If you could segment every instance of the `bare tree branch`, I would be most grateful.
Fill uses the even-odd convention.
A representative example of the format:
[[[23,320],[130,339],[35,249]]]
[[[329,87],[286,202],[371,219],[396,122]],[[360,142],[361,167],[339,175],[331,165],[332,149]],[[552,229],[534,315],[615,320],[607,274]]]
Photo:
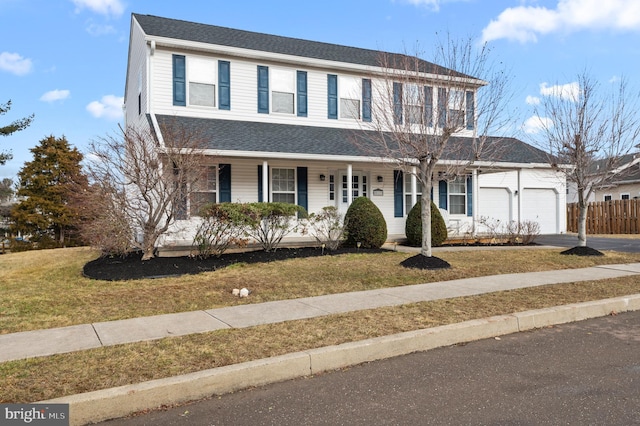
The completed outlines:
[[[541,103],[534,110],[542,131],[543,141],[539,141],[551,155],[551,164],[566,175],[567,182],[574,185],[577,191],[579,213],[578,232],[578,246],[586,246],[586,224],[588,201],[596,189],[609,184],[619,178],[625,158],[639,141],[640,133],[640,116],[638,112],[638,93],[629,93],[627,78],[623,78],[612,84],[610,91],[603,87],[591,76],[585,70],[577,75],[574,91],[566,92],[557,91],[541,99]]]
[[[510,98],[509,89],[510,76],[490,60],[490,50],[486,44],[477,48],[472,38],[463,41],[453,40],[447,36],[446,40],[440,40],[435,49],[435,64],[424,60],[420,51],[416,48],[416,53],[400,55],[381,53],[379,68],[371,72],[372,90],[372,121],[363,123],[362,128],[370,131],[353,142],[364,152],[387,160],[392,159],[394,167],[400,168],[406,173],[412,173],[412,168],[417,167],[417,180],[422,184],[422,223],[423,237],[421,254],[432,257],[431,242],[431,191],[436,169],[446,178],[451,179],[464,174],[467,167],[482,156],[496,158],[495,152],[488,156],[486,151],[502,145],[498,143],[488,144],[490,132],[498,132],[507,124],[506,105]]]
[[[205,159],[203,152],[205,142],[198,133],[172,122],[161,126],[162,141],[152,130],[142,130],[135,128],[121,129],[121,134],[116,137],[106,137],[91,144],[91,153],[92,163],[88,166],[93,183],[110,194],[110,199],[105,208],[120,209],[124,218],[131,228],[140,233],[140,241],[133,241],[132,245],[143,250],[143,260],[153,257],[158,238],[167,232],[170,226],[178,219],[187,219],[187,199],[201,177]]]

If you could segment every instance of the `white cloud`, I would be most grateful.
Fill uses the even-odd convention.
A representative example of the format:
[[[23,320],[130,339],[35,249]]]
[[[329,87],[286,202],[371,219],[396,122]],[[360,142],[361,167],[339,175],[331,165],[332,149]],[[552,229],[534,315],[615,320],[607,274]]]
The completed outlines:
[[[541,133],[544,129],[549,128],[553,126],[553,122],[550,118],[544,117],[532,116],[525,121],[523,125],[523,129],[525,133],[530,134],[536,134]]]
[[[49,102],[49,103],[61,100],[67,99],[70,95],[70,91],[68,90],[56,90],[58,89],[47,92],[40,97],[40,100],[45,102]]]
[[[470,0],[401,0],[401,2],[410,4],[415,6],[422,7],[426,7],[430,9],[435,12],[437,12],[440,10],[440,6],[445,3],[461,2]]]
[[[528,95],[525,100],[526,104],[531,105],[536,105],[540,104],[540,98],[533,96]]]
[[[0,69],[20,76],[29,73],[32,69],[32,63],[31,59],[25,58],[20,55],[16,53],[2,52],[0,55]]]
[[[109,15],[118,16],[122,15],[124,11],[125,7],[124,3],[120,0],[71,0],[76,6],[76,13],[86,8],[96,13],[109,16]]]
[[[540,84],[540,94],[544,96],[553,96],[561,98],[568,101],[577,101],[579,96],[580,88],[578,82],[574,82],[561,85],[548,86],[548,83],[545,82]]]
[[[557,7],[553,9],[537,6],[519,6],[505,9],[496,19],[491,21],[483,31],[483,40],[488,41],[505,38],[523,43],[530,42],[536,42],[539,35],[544,35],[555,32],[573,32],[587,29],[592,30],[607,29],[640,31],[640,3],[636,0],[558,0]]]
[[[102,25],[91,22],[85,28],[88,33],[93,36],[102,36],[116,33],[116,29],[110,25]]]
[[[119,97],[112,95],[106,95],[99,101],[94,101],[88,104],[86,108],[89,113],[96,118],[105,118],[111,120],[120,120],[123,116],[122,108],[124,103],[124,97]]]

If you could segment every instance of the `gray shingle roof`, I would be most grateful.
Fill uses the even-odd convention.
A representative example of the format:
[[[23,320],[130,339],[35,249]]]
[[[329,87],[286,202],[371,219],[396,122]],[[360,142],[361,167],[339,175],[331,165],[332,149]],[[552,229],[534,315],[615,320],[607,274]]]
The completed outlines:
[[[381,52],[379,51],[319,42],[234,29],[212,25],[191,22],[148,15],[132,14],[147,35],[171,38],[181,40],[206,43],[239,48],[318,59],[370,66],[380,66]],[[435,74],[465,77],[464,75],[426,61],[421,61],[421,67],[420,71]],[[401,62],[404,55],[390,54],[389,61]]]
[[[196,133],[207,139],[209,149],[220,151],[240,151],[297,154],[330,155],[357,157],[370,157],[357,148],[352,141],[357,138],[366,140],[370,131],[311,126],[307,126],[241,121],[158,115],[157,119],[160,126],[179,126],[186,131]],[[547,153],[514,138],[500,138],[494,137],[487,140],[485,155],[479,160],[514,163],[547,163]],[[450,144],[455,145],[461,144],[470,147],[472,142],[472,138],[457,138]],[[452,155],[444,155],[443,159],[454,159]]]

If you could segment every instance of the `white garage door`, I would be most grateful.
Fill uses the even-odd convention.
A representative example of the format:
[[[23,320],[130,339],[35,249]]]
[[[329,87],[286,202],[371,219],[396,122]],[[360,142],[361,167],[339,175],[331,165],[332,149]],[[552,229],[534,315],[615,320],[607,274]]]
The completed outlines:
[[[478,211],[478,219],[487,218],[490,223],[496,224],[498,220],[501,227],[505,226],[512,220],[511,203],[511,196],[506,188],[479,188]],[[481,231],[488,231],[482,228],[481,224]]]
[[[522,209],[522,219],[537,222],[540,226],[540,234],[554,234],[558,233],[558,201],[556,193],[553,189],[544,189],[528,188],[523,190]]]

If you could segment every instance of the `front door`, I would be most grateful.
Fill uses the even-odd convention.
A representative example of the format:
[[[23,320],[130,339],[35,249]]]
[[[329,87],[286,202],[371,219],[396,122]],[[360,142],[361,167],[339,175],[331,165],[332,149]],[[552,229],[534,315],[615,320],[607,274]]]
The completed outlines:
[[[340,195],[338,198],[339,209],[341,212],[345,212],[352,201],[360,196],[369,197],[369,187],[367,174],[360,172],[352,172],[352,199],[348,201],[348,182],[347,184],[348,177],[346,173],[340,173]]]

